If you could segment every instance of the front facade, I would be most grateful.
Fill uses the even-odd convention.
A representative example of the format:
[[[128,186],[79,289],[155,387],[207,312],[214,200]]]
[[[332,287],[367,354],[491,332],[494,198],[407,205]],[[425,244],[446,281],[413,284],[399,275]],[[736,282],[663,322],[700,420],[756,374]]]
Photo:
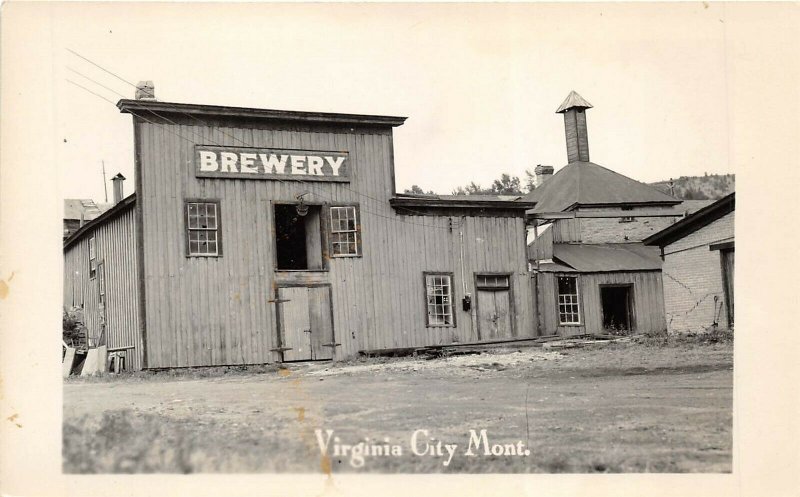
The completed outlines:
[[[524,310],[532,300],[526,262],[525,210],[534,204],[513,200],[416,197],[395,195],[392,130],[406,118],[292,112],[166,103],[149,100],[121,100],[119,110],[133,116],[136,172],[135,233],[130,245],[135,272],[139,367],[152,368],[231,365],[348,358],[367,351],[519,338],[535,336],[535,324]],[[65,252],[65,258],[86,259],[69,248]]]
[[[735,194],[733,193],[644,240],[646,244],[660,249],[663,262],[662,268],[667,326],[669,332],[702,332],[720,328],[734,329],[734,265],[735,237],[734,224]]]

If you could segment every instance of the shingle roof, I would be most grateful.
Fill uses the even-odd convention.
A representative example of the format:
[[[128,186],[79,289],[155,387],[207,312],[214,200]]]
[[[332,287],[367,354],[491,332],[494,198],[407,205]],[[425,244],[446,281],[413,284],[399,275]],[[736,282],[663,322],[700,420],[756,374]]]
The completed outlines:
[[[632,179],[591,162],[573,162],[562,168],[542,185],[523,197],[522,201],[536,202],[534,213],[546,213],[561,212],[575,205],[620,205],[631,204],[678,205],[681,201],[650,186]]]
[[[581,272],[647,271],[660,270],[662,266],[658,249],[654,247],[647,247],[640,243],[626,243],[622,244],[553,244],[553,262],[561,262]]]

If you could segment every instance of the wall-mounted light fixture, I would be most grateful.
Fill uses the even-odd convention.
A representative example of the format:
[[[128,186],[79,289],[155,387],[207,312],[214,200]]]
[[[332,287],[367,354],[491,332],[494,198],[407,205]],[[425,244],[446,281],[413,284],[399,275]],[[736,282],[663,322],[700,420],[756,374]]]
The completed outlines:
[[[309,192],[305,192],[296,196],[296,199],[300,202],[296,206],[296,211],[299,216],[303,217],[307,215],[309,210],[309,206],[305,203],[303,197],[309,194]]]

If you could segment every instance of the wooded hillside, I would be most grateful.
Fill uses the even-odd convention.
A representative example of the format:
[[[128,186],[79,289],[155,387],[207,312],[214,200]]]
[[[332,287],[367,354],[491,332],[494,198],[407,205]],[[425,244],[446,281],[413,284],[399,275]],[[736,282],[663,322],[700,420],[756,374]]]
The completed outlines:
[[[722,198],[735,190],[735,174],[707,174],[703,176],[682,176],[678,178],[672,179],[674,191],[673,195],[680,199],[687,200],[699,200],[710,199],[714,200]],[[651,183],[651,185],[666,193],[670,193],[669,180]]]

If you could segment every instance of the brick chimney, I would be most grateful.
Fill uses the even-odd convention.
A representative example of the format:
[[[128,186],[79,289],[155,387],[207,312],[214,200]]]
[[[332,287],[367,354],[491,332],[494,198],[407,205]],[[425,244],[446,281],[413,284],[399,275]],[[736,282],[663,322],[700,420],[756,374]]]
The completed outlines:
[[[542,164],[536,166],[534,170],[534,186],[538,188],[547,180],[552,176],[554,172],[554,167],[547,165],[540,165]]]
[[[136,87],[135,100],[146,100],[155,101],[154,85],[152,81],[140,81]]]
[[[114,205],[118,204],[123,198],[123,183],[126,178],[120,173],[112,178],[113,188],[113,195]]]
[[[594,107],[573,90],[569,95],[559,107],[556,112],[564,115],[565,128],[568,157],[568,162],[570,163],[578,161],[589,162],[588,138],[585,109]]]

